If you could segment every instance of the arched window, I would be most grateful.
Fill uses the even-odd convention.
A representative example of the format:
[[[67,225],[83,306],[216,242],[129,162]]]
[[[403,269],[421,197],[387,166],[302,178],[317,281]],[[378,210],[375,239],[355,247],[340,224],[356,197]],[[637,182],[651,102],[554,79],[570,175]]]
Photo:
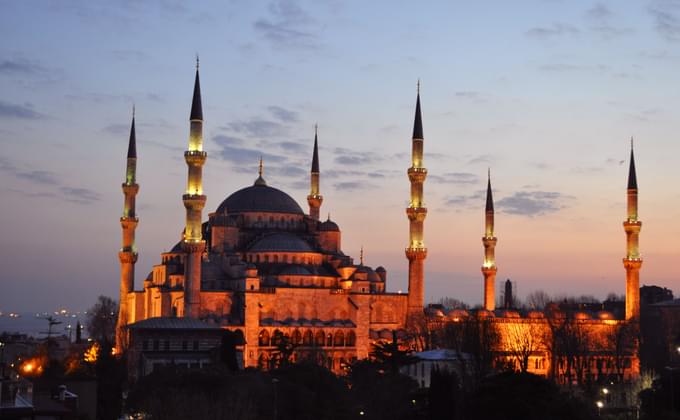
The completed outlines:
[[[274,346],[280,345],[282,341],[283,337],[283,334],[279,329],[275,330],[272,336],[271,345]]]
[[[324,346],[324,344],[325,336],[323,331],[318,331],[315,336],[315,345],[320,347]]]
[[[333,345],[333,335],[331,333],[328,333],[327,337],[326,335],[326,346],[330,346],[329,347]]]
[[[335,333],[334,340],[334,346],[339,347],[344,346],[344,334],[342,331],[338,331]]]
[[[300,331],[296,329],[293,333],[292,338],[292,343],[295,345],[300,345],[302,342],[302,335]]]
[[[303,346],[311,346],[313,343],[313,336],[311,330],[306,330],[303,336],[303,343],[302,341]]]
[[[266,254],[264,256],[264,261],[268,263],[269,261],[269,256],[270,255]]]
[[[356,336],[354,332],[352,331],[351,331],[347,334],[346,341],[346,346],[349,347],[354,347],[356,344]]]
[[[267,330],[262,330],[259,335],[258,340],[258,345],[261,346],[269,346],[270,344],[270,338],[269,334]]]
[[[274,254],[273,259],[274,262],[277,263],[278,263],[278,255],[276,254]]]

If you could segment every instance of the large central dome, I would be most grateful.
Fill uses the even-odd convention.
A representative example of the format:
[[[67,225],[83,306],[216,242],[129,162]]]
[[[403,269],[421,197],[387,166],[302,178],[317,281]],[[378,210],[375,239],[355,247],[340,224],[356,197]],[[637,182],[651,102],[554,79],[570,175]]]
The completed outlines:
[[[241,189],[233,193],[222,202],[217,209],[217,213],[226,213],[233,214],[253,212],[261,212],[284,213],[303,215],[304,212],[294,199],[284,192],[278,189],[268,186],[263,183],[256,183],[255,185]]]

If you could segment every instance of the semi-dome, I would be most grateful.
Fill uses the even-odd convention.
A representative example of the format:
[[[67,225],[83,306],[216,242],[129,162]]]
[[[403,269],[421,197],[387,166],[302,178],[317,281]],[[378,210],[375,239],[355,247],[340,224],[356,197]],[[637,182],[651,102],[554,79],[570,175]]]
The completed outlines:
[[[319,227],[319,231],[326,231],[339,232],[340,230],[337,224],[329,219],[320,224]]]
[[[293,214],[304,215],[303,211],[296,201],[286,193],[280,190],[261,183],[256,184],[242,189],[235,192],[228,197],[221,203],[217,209],[218,214],[223,213],[236,214],[240,213],[257,212],[288,213]]]
[[[250,247],[249,252],[311,252],[313,251],[309,244],[301,238],[289,233],[277,233],[268,235],[258,240]]]

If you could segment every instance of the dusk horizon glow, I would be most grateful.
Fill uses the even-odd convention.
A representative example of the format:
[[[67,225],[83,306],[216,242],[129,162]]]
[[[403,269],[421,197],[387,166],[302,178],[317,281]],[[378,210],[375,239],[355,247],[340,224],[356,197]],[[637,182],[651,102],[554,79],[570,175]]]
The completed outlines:
[[[280,1],[254,5],[243,1],[204,3],[191,7],[172,1],[148,2],[7,3],[0,19],[0,36],[7,41],[0,49],[0,163],[2,231],[0,238],[0,311],[46,311],[60,306],[79,311],[90,307],[100,294],[118,299],[120,231],[127,146],[133,103],[136,109],[138,250],[134,288],[138,290],[154,264],[179,241],[184,226],[186,173],[183,152],[187,146],[195,54],[199,53],[207,161],[203,167],[204,221],[229,194],[254,183],[261,155],[267,184],[289,193],[306,212],[315,123],[318,127],[322,220],[328,215],[342,228],[342,249],[357,261],[362,246],[366,265],[386,267],[388,292],[407,291],[408,202],[410,154],[417,79],[420,85],[424,138],[424,165],[429,170],[423,197],[429,212],[424,223],[426,303],[450,296],[474,305],[481,304],[485,191],[489,167],[495,202],[497,286],[510,277],[521,298],[539,288],[554,296],[624,294],[626,192],[631,136],[634,140],[639,191],[641,268],[640,285],[659,285],[680,293],[679,245],[673,241],[680,233],[680,192],[675,189],[678,121],[674,111],[680,108],[680,89],[674,69],[680,62],[680,2],[586,2],[530,1],[520,6],[497,1],[491,6],[438,2],[422,9],[415,4]]]

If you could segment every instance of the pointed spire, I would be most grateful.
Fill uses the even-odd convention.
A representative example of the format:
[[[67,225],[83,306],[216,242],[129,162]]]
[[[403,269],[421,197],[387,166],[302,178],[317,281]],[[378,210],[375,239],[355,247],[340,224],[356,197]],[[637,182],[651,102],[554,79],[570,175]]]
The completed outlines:
[[[491,184],[490,179],[490,167],[488,170],[488,182],[487,186],[486,205],[486,211],[489,212],[493,212],[494,210],[494,206],[493,201]]]
[[[416,107],[414,124],[413,133],[413,139],[423,139],[423,133],[421,113],[420,100],[420,80],[418,80],[417,87],[417,100]]]
[[[261,186],[266,186],[266,182],[263,177],[263,160],[262,155],[259,160],[258,178],[256,180],[254,184],[254,185]]]
[[[630,161],[628,181],[628,189],[637,189],[637,184],[635,164],[634,157],[633,138],[631,136],[631,146]]]
[[[137,158],[136,151],[136,143],[135,120],[135,107],[133,104],[132,119],[128,149],[127,158]]]
[[[311,170],[312,173],[319,173],[319,167],[318,146],[318,125],[315,125],[315,134],[314,141],[313,156]]]
[[[360,249],[360,265],[363,266],[364,262],[364,251],[363,244]]]
[[[197,54],[196,63],[196,73],[192,104],[190,115],[190,121],[198,120],[203,121],[202,106],[200,87],[199,72],[199,59]]]

